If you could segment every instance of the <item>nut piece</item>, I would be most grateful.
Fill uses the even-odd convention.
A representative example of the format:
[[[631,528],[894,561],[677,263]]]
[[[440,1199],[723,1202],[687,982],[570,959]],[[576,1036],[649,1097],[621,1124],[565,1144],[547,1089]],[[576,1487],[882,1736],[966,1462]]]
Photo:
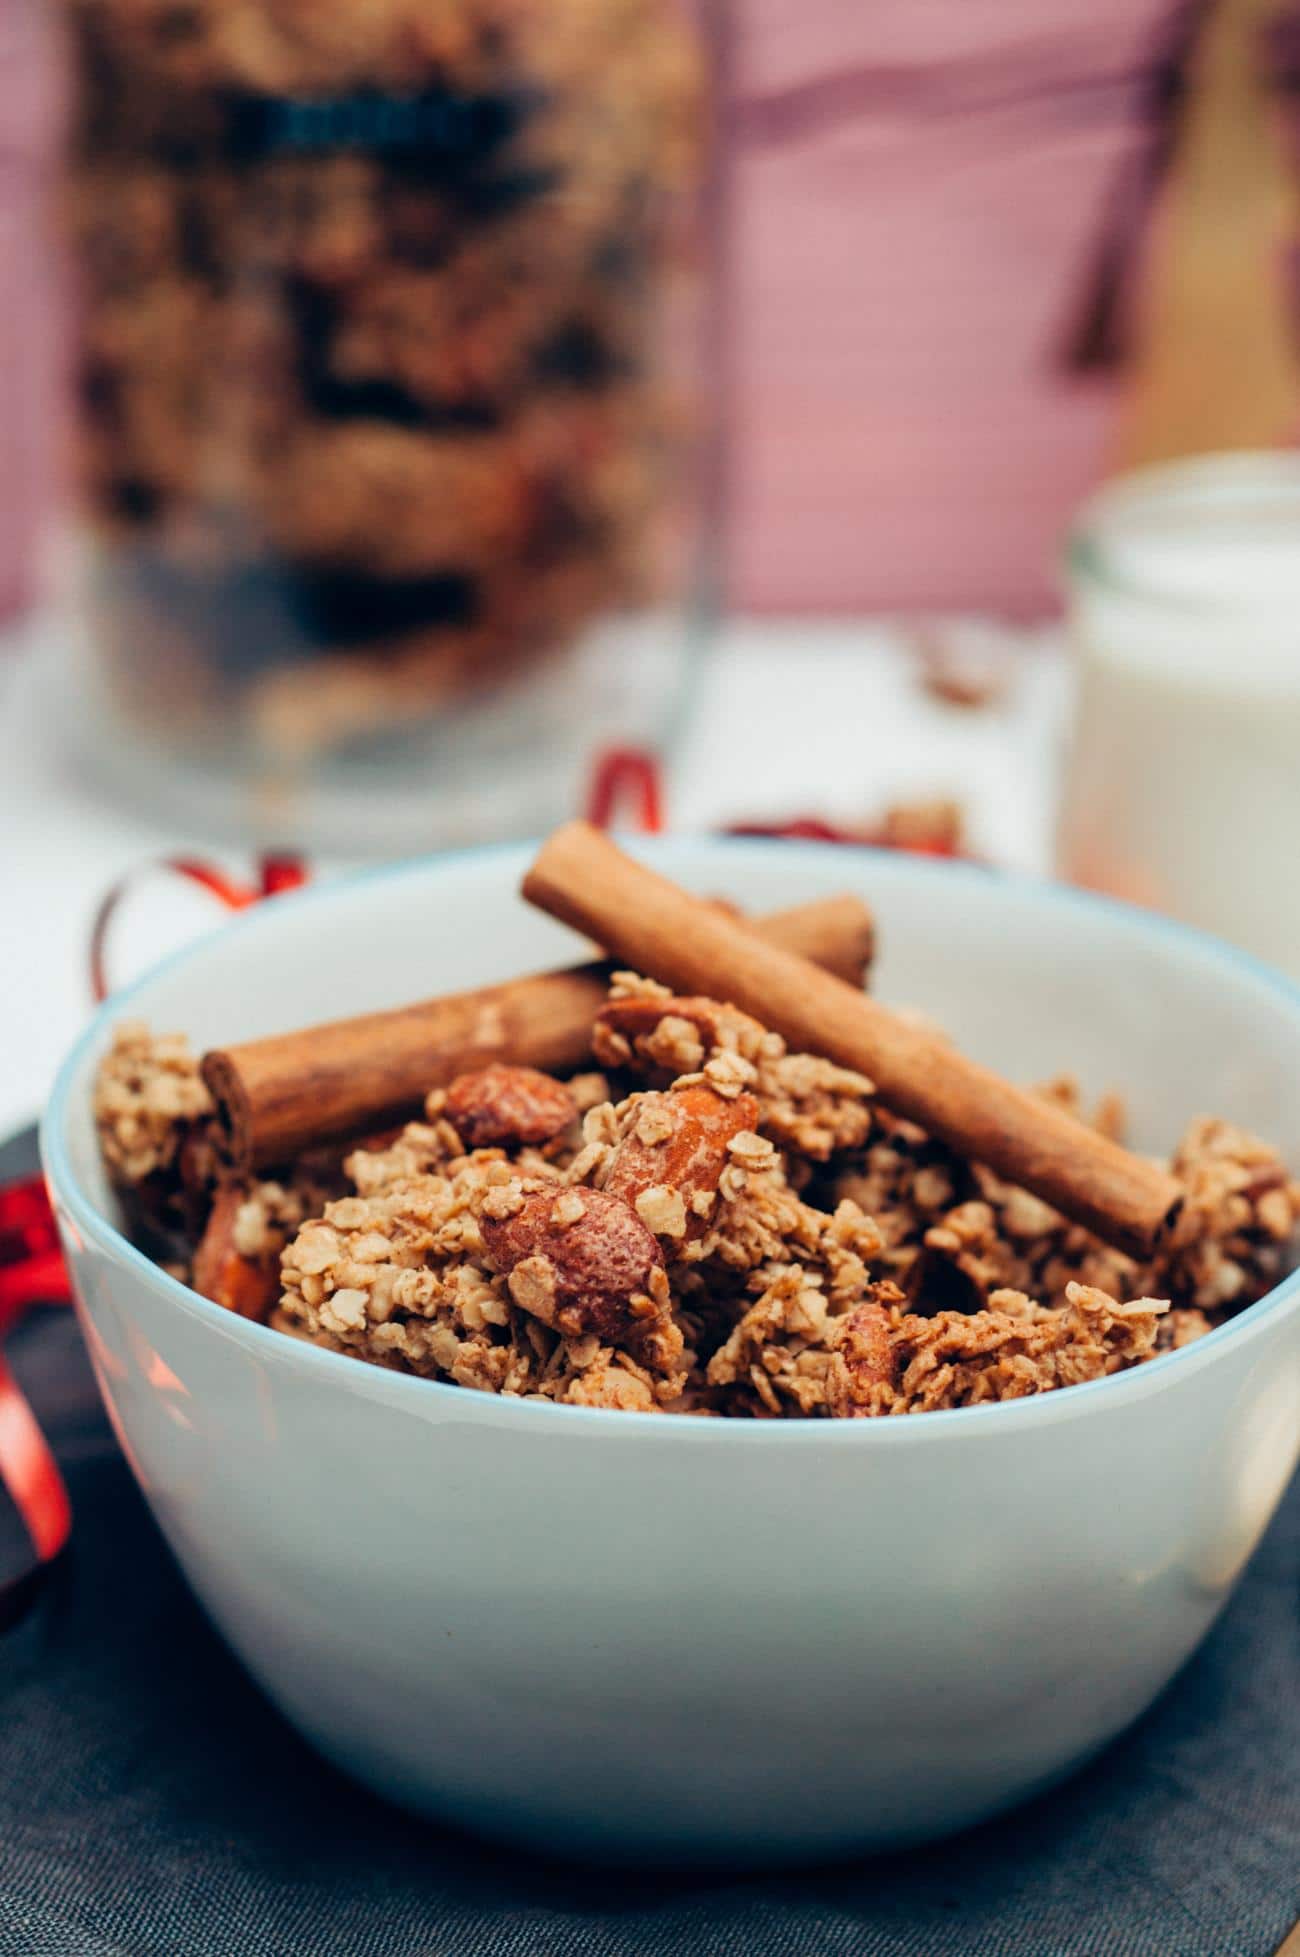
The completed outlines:
[[[593,1024],[592,1049],[600,1063],[613,1066],[635,1065],[668,1078],[699,1069],[706,1054],[717,1045],[720,1032],[719,1008],[715,1002],[701,997],[629,997],[610,1000],[598,1013]]]
[[[595,1028],[617,1032],[630,1041],[653,1031],[663,1018],[670,1016],[686,1020],[697,1028],[708,1045],[715,1044],[719,1027],[719,1008],[716,1001],[702,996],[673,996],[668,997],[632,996],[609,1000],[596,1015]]]
[[[564,1084],[533,1068],[495,1063],[458,1076],[448,1087],[443,1112],[468,1150],[486,1147],[545,1143],[560,1134],[576,1120],[578,1111],[575,1101]]]
[[[604,1191],[542,1189],[527,1196],[517,1213],[502,1219],[483,1215],[481,1229],[486,1258],[491,1268],[507,1276],[512,1299],[522,1309],[570,1339],[593,1334],[640,1357],[647,1365],[668,1371],[681,1354],[682,1336],[671,1321],[671,1302],[662,1254],[653,1234],[625,1201]]]
[[[242,1254],[236,1247],[236,1222],[248,1192],[234,1183],[220,1188],[193,1259],[192,1288],[207,1298],[245,1318],[264,1323],[280,1297],[279,1254],[255,1258]]]
[[[860,1418],[886,1411],[890,1391],[895,1384],[895,1369],[891,1335],[890,1303],[902,1302],[902,1294],[887,1280],[875,1287],[875,1295],[857,1306],[838,1326],[837,1346],[827,1378],[828,1399],[832,1415],[842,1418]]]
[[[673,1238],[691,1241],[704,1235],[712,1220],[720,1178],[729,1161],[729,1145],[739,1135],[756,1130],[760,1108],[752,1095],[743,1092],[725,1097],[703,1082],[668,1093],[648,1093],[639,1097],[631,1129],[616,1149],[604,1182],[605,1191],[632,1205],[650,1226]],[[680,1205],[665,1201],[667,1191],[680,1194]],[[646,1192],[655,1192],[653,1198],[642,1204]]]

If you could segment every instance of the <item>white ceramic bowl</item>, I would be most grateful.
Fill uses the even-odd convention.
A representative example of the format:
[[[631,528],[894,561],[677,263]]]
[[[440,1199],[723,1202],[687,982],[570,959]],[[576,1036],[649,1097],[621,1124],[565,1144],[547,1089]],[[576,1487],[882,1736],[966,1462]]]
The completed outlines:
[[[490,1834],[568,1854],[771,1863],[880,1848],[959,1828],[1048,1786],[1093,1754],[1144,1710],[1205,1634],[1265,1528],[1293,1468],[1300,1429],[1300,1277],[1201,1343],[1122,1376],[1030,1401],[878,1422],[749,1424],[623,1414],[493,1398],[368,1367],[241,1321],[177,1285],[123,1241],[98,1162],[89,1108],[91,1077],[114,1017],[139,1015],[207,1045],[514,974],[566,959],[574,942],[515,898],[527,852],[511,849],[421,863],[270,904],[169,962],[102,1013],[65,1063],[47,1113],[44,1150],[91,1354],[116,1429],[156,1517],[207,1610],[270,1696],[323,1753],[389,1797]],[[1073,1065],[1093,1091],[1118,1083],[1132,1095],[1139,1145],[1166,1146],[1193,1113],[1212,1109],[1259,1129],[1300,1164],[1300,991],[1215,943],[1122,907],[966,867],[811,846],[671,840],[644,852],[678,879],[760,909],[851,886],[877,906],[883,945],[877,989],[940,1017],[973,1053],[1025,1079]]]

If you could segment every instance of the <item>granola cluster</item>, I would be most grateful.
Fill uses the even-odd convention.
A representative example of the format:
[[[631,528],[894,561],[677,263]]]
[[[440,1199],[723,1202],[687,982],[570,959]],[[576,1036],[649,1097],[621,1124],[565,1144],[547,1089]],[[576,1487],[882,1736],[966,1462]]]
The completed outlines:
[[[1231,1124],[1205,1116],[1192,1122],[1168,1165],[1186,1191],[1182,1215],[1171,1241],[1145,1264],[1107,1245],[1027,1192],[1007,1184],[982,1165],[964,1162],[912,1125],[880,1112],[872,1142],[836,1165],[831,1190],[858,1202],[876,1218],[885,1240],[880,1264],[909,1297],[974,1312],[998,1290],[1047,1299],[1062,1298],[1072,1282],[1120,1297],[1155,1296],[1171,1300],[1171,1323],[1161,1331],[1162,1341],[1181,1343],[1220,1316],[1260,1298],[1287,1269],[1300,1205],[1300,1192],[1272,1147]],[[1117,1139],[1122,1132],[1122,1111],[1112,1096],[1096,1111],[1096,1124]],[[1074,1085],[1066,1078],[1042,1090],[1078,1114]]]
[[[671,0],[214,0],[70,0],[79,105],[67,203],[80,271],[82,478],[95,529],[110,546],[101,585],[119,691],[135,712],[202,733],[224,718],[279,749],[305,753],[428,710],[562,644],[600,613],[648,599],[662,573],[661,513],[687,430],[663,355],[662,312],[682,269],[680,206],[698,178],[701,80],[697,42]]]
[[[116,1027],[113,1042],[97,1073],[93,1109],[102,1156],[112,1179],[120,1186],[138,1185],[174,1166],[191,1125],[212,1112],[211,1099],[199,1073],[197,1059],[184,1035],[154,1037],[142,1022],[123,1022]]]
[[[593,1054],[603,1070],[561,1082],[527,1067],[487,1065],[429,1093],[422,1119],[346,1150],[304,1158],[269,1180],[241,1179],[192,1146],[207,1103],[185,1043],[124,1026],[103,1064],[95,1106],[109,1172],[124,1191],[184,1174],[204,1189],[204,1214],[181,1272],[205,1295],[292,1335],[379,1365],[479,1390],[588,1406],[753,1418],[872,1418],[1016,1399],[1103,1377],[1194,1340],[1267,1291],[1287,1266],[1300,1216],[1300,1191],[1271,1147],[1223,1121],[1195,1120],[1170,1159],[1186,1197],[1174,1241],[1143,1266],[877,1105],[869,1081],[814,1056],[789,1053],[781,1039],[735,1008],[618,974],[592,1032]],[[1082,1117],[1075,1086],[1063,1078],[1040,1090]],[[1091,1119],[1118,1136],[1123,1109],[1109,1097]]]

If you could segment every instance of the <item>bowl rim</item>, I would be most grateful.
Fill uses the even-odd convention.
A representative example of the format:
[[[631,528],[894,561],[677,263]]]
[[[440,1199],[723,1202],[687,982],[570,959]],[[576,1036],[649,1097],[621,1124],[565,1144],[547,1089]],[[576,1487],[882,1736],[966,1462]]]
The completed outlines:
[[[732,1420],[691,1418],[663,1411],[638,1414],[478,1392],[435,1379],[375,1366],[232,1314],[171,1276],[131,1243],[81,1186],[73,1169],[65,1133],[77,1076],[107,1027],[129,1013],[130,1002],[159,978],[198,958],[216,939],[265,929],[283,910],[319,905],[356,888],[436,874],[445,869],[514,856],[526,862],[538,843],[518,840],[441,851],[343,873],[227,919],[160,959],[98,1006],[59,1066],[40,1124],[40,1157],[53,1198],[84,1238],[198,1324],[284,1365],[352,1389],[391,1392],[397,1400],[434,1395],[464,1417],[487,1417],[494,1423],[576,1421],[645,1439],[670,1432],[687,1444],[726,1434],[725,1446],[902,1445],[942,1435],[955,1440],[953,1415],[962,1415],[956,1432],[1003,1434],[1156,1393],[1250,1341],[1300,1307],[1300,1263],[1257,1302],[1188,1346],[1108,1376],[1027,1398],[868,1420]],[[863,845],[674,831],[663,835],[619,835],[631,852],[680,859],[702,851],[845,866],[869,861],[873,878],[997,881],[1050,908],[1094,912],[1138,938],[1164,938],[1229,973],[1262,984],[1294,1012],[1300,1036],[1300,985],[1248,953],[1194,927],[1118,899],[1031,873],[965,859],[938,858]]]

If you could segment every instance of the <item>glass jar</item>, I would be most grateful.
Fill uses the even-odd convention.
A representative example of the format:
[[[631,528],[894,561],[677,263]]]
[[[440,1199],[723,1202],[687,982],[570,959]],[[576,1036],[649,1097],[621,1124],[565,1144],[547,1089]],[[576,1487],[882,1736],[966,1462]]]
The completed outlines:
[[[1087,508],[1072,541],[1069,562],[1070,613],[1078,676],[1078,701],[1059,832],[1060,868],[1073,880],[1158,908],[1219,934],[1300,977],[1300,911],[1293,870],[1295,839],[1300,833],[1300,457],[1285,452],[1216,455],[1143,470],[1108,486]]]
[[[707,217],[715,202],[705,165],[706,34],[673,0],[67,0],[80,87],[69,199],[79,272],[84,546],[79,552],[78,683],[98,767],[192,822],[344,851],[446,842],[535,829],[577,808],[594,755],[606,743],[656,745],[670,735],[691,651],[709,617],[715,551],[718,417]]]

